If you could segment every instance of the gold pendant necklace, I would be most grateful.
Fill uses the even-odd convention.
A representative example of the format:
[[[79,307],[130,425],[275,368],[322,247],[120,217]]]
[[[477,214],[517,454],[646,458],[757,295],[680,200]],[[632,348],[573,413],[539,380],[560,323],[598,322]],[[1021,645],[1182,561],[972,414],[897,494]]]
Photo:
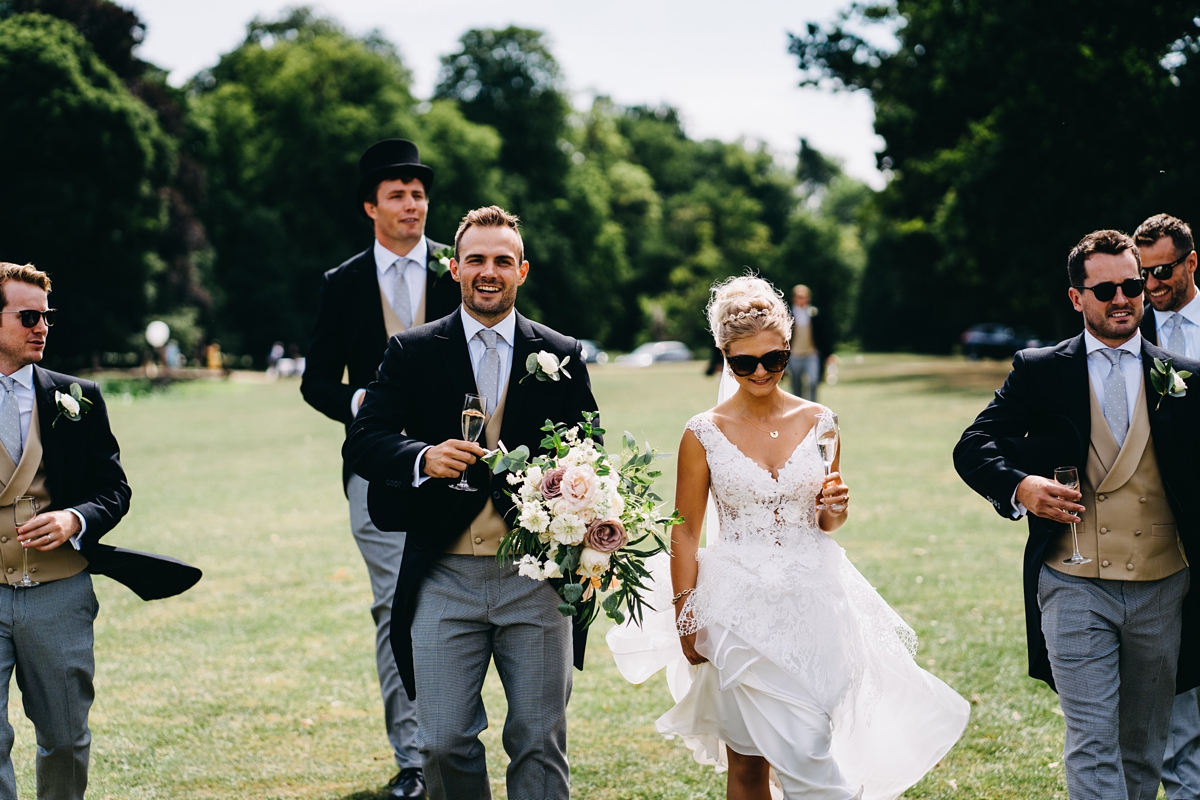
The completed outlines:
[[[773,439],[777,439],[779,435],[779,430],[766,430],[757,425],[740,407],[737,403],[733,403],[741,416],[754,427],[761,432],[766,433]]]

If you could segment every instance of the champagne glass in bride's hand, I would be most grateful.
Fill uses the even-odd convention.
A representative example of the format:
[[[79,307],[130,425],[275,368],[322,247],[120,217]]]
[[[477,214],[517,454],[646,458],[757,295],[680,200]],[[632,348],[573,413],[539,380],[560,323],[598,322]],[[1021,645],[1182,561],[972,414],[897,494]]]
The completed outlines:
[[[18,528],[31,520],[37,515],[38,509],[36,498],[29,496],[19,496],[14,501],[13,507],[14,525]],[[31,580],[28,568],[28,556],[26,547],[22,545],[23,576],[22,580],[12,585],[19,587],[31,587],[39,585],[39,582]]]
[[[837,414],[831,413],[821,413],[817,419],[816,441],[818,450],[824,469],[824,473],[828,477],[837,454],[840,434]],[[837,504],[828,506],[833,511],[844,511],[844,505]]]
[[[462,439],[471,442],[477,442],[484,428],[486,421],[486,401],[481,396],[474,394],[466,394],[461,418],[462,426]],[[473,492],[477,490],[468,484],[466,478],[466,470],[464,470],[458,482],[451,485],[452,489],[468,492]]]
[[[1065,467],[1059,467],[1054,470],[1054,477],[1056,482],[1070,489],[1077,490],[1079,485],[1078,469],[1072,465]],[[1063,560],[1063,564],[1076,565],[1090,563],[1092,559],[1083,557],[1079,551],[1076,523],[1072,522],[1071,527],[1074,548],[1072,557]]]

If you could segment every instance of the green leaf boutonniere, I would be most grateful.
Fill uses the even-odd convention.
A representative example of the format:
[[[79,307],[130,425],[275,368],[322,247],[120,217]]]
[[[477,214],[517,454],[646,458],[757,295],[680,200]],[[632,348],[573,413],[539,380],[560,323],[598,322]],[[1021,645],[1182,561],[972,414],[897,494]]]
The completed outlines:
[[[435,260],[433,267],[435,273],[438,278],[442,277],[448,273],[450,268],[450,261],[453,257],[453,250],[447,247],[443,247],[433,252],[432,255]]]
[[[553,354],[543,350],[536,353],[531,353],[527,358],[525,364],[528,373],[518,383],[522,383],[531,376],[540,381],[559,381],[563,377],[570,379],[570,375],[564,368],[570,361],[570,355],[560,360]]]
[[[1173,365],[1173,359],[1168,359],[1164,361],[1155,358],[1151,374],[1151,381],[1154,388],[1160,395],[1156,410],[1160,407],[1163,400],[1167,397],[1184,397],[1187,391],[1186,379],[1192,377],[1192,373],[1188,371],[1176,371]]]
[[[55,390],[55,401],[58,413],[52,423],[52,428],[55,427],[60,418],[65,418],[73,422],[79,422],[85,413],[91,408],[93,402],[83,396],[82,389],[78,383],[71,383],[68,388],[68,395]]]

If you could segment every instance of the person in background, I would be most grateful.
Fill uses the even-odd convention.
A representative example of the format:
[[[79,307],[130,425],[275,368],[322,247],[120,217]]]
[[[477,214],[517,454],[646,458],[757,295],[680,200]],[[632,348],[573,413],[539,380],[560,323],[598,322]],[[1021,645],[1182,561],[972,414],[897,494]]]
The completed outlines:
[[[826,362],[833,353],[833,344],[826,317],[820,315],[818,309],[811,304],[811,291],[806,285],[800,284],[792,288],[792,306],[793,328],[791,357],[788,367],[791,379],[792,395],[816,402],[818,385],[824,376]]]

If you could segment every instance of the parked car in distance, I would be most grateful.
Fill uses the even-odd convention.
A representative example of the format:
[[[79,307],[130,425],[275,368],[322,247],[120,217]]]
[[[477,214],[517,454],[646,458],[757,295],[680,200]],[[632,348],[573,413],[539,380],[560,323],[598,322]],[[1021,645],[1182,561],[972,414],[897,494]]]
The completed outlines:
[[[583,360],[587,363],[607,364],[609,360],[609,355],[599,347],[598,343],[593,340],[587,339],[579,339],[582,351]]]
[[[631,366],[643,367],[662,362],[687,361],[692,359],[692,353],[684,343],[676,341],[662,341],[645,343],[629,353],[617,357],[616,363]]]
[[[1046,346],[1054,343],[1047,340],[1038,339],[1029,329],[994,323],[972,325],[961,336],[963,353],[971,360],[987,357],[994,358],[1008,358],[1021,349]]]

